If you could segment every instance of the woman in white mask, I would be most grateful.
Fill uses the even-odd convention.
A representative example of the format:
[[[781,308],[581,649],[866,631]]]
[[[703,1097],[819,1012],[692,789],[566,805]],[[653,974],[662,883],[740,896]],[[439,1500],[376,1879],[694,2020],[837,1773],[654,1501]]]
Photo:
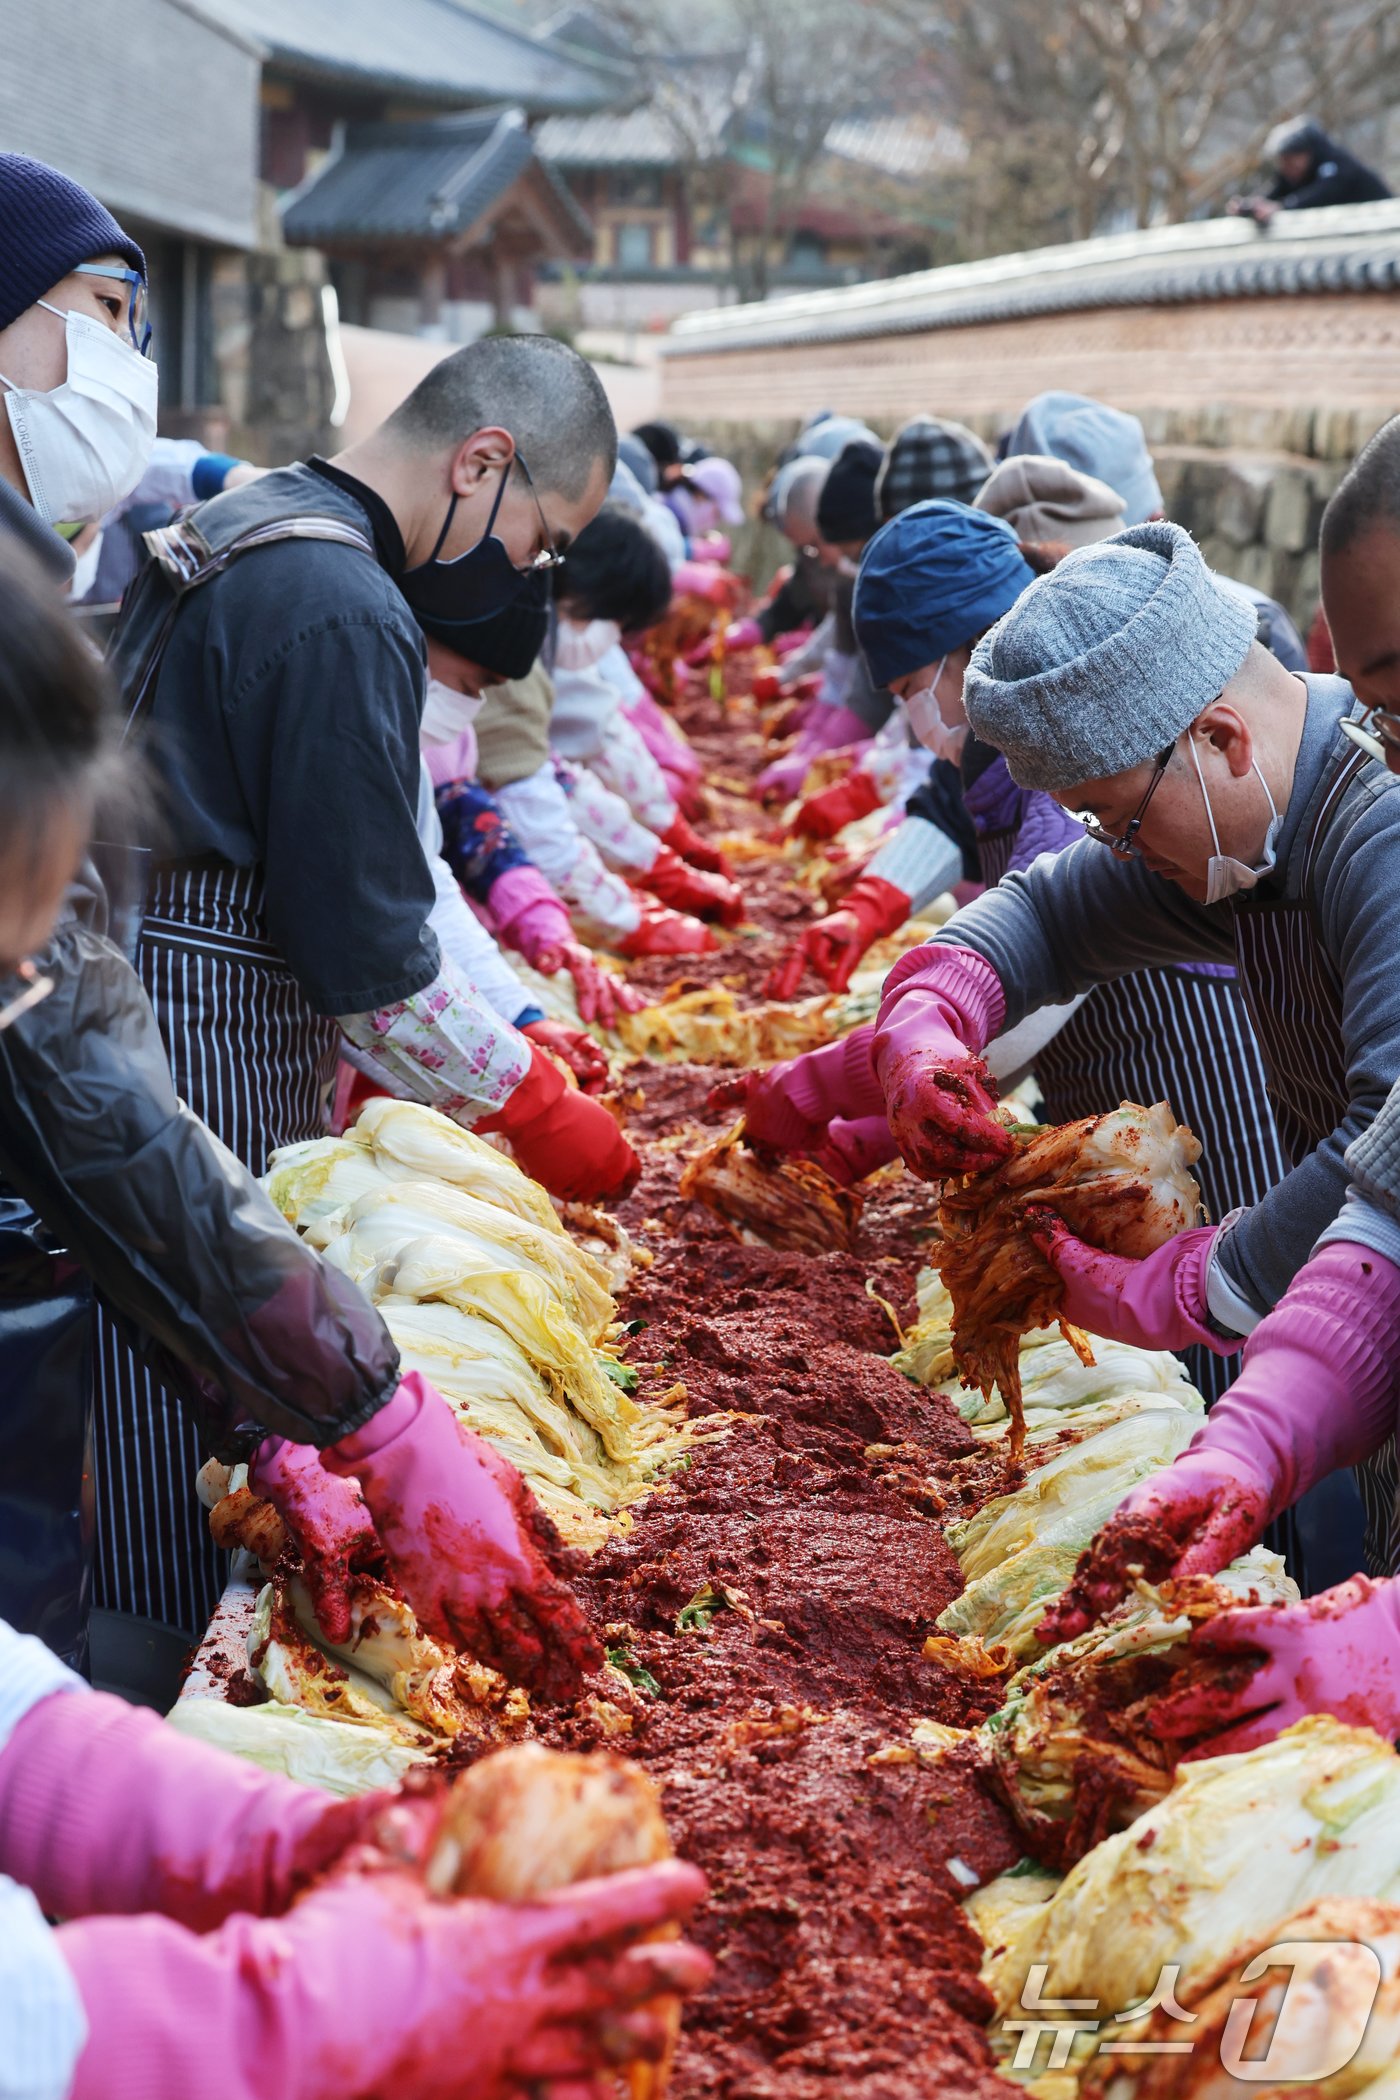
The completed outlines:
[[[49,525],[99,520],[139,482],[156,439],[158,382],[147,312],[144,254],[96,199],[58,172],[20,155],[0,155],[0,426],[0,480]]]

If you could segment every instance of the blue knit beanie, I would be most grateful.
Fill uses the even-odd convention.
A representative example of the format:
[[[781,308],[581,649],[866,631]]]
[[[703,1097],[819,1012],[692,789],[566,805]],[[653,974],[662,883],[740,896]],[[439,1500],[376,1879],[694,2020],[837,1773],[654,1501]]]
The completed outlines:
[[[1015,535],[1005,521],[949,499],[934,499],[913,506],[888,522],[865,548],[854,593],[853,614],[856,636],[877,687],[933,663],[952,650],[976,639],[1006,613],[1035,575],[1020,552]]]
[[[111,254],[121,255],[145,277],[145,260],[139,245],[124,233],[109,211],[86,189],[48,164],[21,154],[0,154],[0,328],[7,327],[79,264]]]

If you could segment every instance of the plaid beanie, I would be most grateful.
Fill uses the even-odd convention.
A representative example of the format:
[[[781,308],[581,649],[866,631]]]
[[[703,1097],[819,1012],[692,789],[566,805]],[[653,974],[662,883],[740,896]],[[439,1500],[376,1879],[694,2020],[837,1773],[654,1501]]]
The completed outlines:
[[[991,453],[976,434],[960,422],[919,415],[906,423],[893,440],[876,487],[876,501],[881,521],[887,521],[917,503],[938,498],[971,504],[993,468]]]
[[[875,483],[885,454],[879,443],[858,438],[847,445],[833,462],[820,492],[815,519],[822,538],[832,545],[871,539],[879,525],[874,498]]]
[[[0,154],[0,328],[7,327],[78,265],[112,253],[123,257],[145,277],[145,259],[139,246],[125,234],[111,214],[84,187],[45,163],[22,154]]]

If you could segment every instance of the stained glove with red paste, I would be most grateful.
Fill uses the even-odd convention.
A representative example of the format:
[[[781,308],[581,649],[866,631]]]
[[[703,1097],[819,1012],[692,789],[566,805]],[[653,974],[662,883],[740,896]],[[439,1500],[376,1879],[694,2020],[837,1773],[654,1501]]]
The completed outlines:
[[[562,1702],[577,1697],[585,1674],[601,1666],[603,1653],[570,1586],[554,1570],[565,1556],[552,1525],[531,1496],[522,1476],[485,1441],[461,1426],[448,1404],[417,1372],[407,1375],[393,1398],[366,1426],[321,1454],[330,1471],[356,1477],[399,1586],[425,1630],[448,1640],[546,1700]]]

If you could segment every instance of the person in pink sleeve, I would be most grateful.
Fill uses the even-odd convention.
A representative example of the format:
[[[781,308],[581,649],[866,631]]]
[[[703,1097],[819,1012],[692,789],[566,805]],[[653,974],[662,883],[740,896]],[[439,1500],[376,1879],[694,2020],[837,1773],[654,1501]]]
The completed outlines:
[[[1334,1468],[1371,1459],[1391,1442],[1400,1414],[1400,1084],[1398,1078],[1376,1117],[1346,1149],[1347,1199],[1296,1278],[1247,1343],[1241,1375],[1177,1461],[1133,1491],[1084,1555],[1071,1586],[1044,1624],[1043,1638],[1069,1638],[1118,1601],[1133,1563],[1156,1576],[1214,1572],[1256,1541],[1269,1517]],[[1296,1605],[1236,1610],[1198,1627],[1193,1644],[1218,1655],[1253,1657],[1257,1667],[1238,1690],[1194,1687],[1154,1712],[1154,1726],[1170,1737],[1212,1730],[1211,1752],[1250,1747],[1308,1712],[1326,1711],[1392,1738],[1400,1733],[1400,1584],[1359,1576]],[[1331,501],[1322,531],[1324,604],[1341,671],[1369,718],[1347,723],[1352,742],[1400,774],[1400,423],[1397,419],[1373,439]]]

